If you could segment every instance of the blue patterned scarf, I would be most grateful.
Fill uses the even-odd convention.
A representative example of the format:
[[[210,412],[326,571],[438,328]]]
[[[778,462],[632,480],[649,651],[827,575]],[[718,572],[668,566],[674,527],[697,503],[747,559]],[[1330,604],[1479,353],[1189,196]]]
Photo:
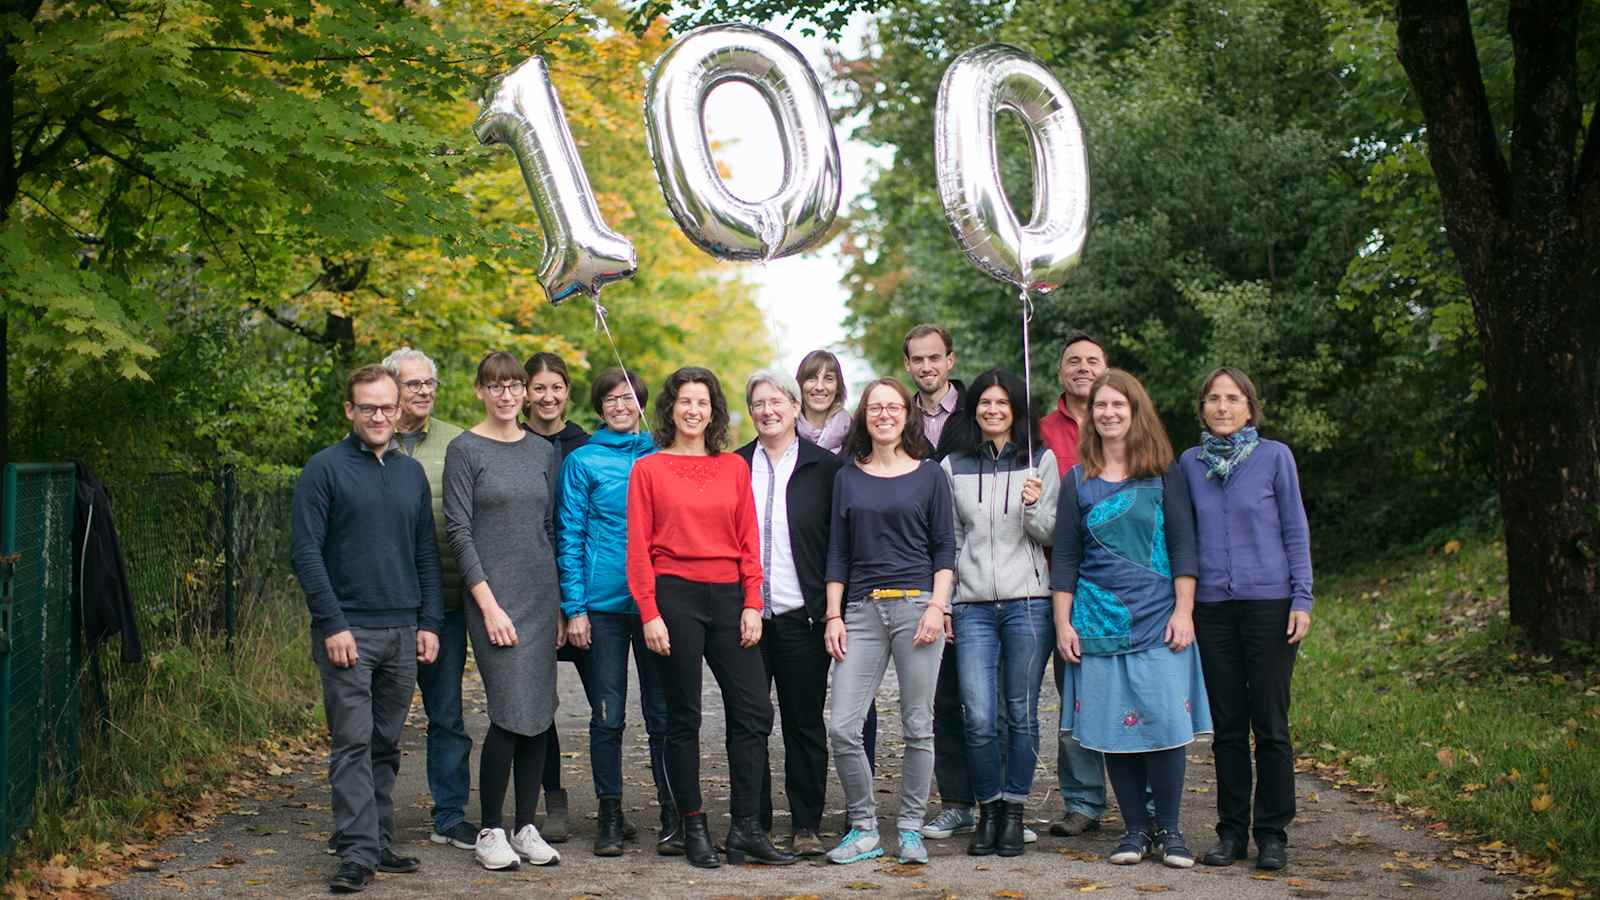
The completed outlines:
[[[1223,481],[1249,457],[1260,441],[1257,429],[1254,425],[1248,425],[1225,437],[1218,437],[1207,431],[1202,431],[1200,460],[1207,466],[1206,479],[1216,478]]]

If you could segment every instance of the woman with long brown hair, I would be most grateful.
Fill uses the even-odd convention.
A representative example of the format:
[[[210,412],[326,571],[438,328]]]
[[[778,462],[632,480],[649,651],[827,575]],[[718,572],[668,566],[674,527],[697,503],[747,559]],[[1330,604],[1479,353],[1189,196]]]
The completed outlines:
[[[1188,489],[1167,436],[1143,386],[1128,372],[1111,368],[1096,380],[1087,399],[1093,427],[1080,438],[1079,461],[1061,481],[1051,576],[1058,650],[1071,665],[1063,683],[1062,725],[1083,747],[1102,752],[1127,830],[1109,860],[1114,864],[1136,864],[1157,848],[1166,866],[1190,868],[1195,860],[1178,827],[1187,746],[1212,727],[1199,656],[1194,646],[1193,611],[1197,568],[1194,521]],[[1144,803],[1146,786],[1153,793],[1157,821],[1151,823]]]

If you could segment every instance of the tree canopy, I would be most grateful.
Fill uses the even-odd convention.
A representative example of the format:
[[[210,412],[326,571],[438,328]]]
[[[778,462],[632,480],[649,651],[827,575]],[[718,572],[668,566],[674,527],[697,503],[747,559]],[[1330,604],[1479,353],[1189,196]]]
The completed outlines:
[[[541,242],[525,187],[505,147],[478,148],[470,129],[487,78],[536,53],[547,56],[604,214],[639,247],[640,275],[603,295],[624,358],[653,380],[690,359],[735,376],[769,359],[763,321],[746,284],[681,238],[653,182],[639,112],[647,67],[667,44],[661,26],[634,34],[615,7],[580,14],[571,4],[488,2],[399,5],[375,2],[135,3],[29,3],[1,17],[0,109],[8,118],[0,184],[0,302],[5,313],[13,456],[110,460],[121,456],[292,465],[345,427],[336,403],[343,370],[407,343],[434,355],[444,371],[440,415],[473,420],[470,369],[488,349],[559,351],[576,372],[612,364],[587,302],[551,309],[534,278]]]

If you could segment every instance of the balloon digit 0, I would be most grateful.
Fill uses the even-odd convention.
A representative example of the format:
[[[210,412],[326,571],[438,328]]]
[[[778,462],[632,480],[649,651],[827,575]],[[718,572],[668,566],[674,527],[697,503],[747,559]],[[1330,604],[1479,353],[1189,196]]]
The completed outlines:
[[[765,30],[743,25],[713,25],[691,31],[673,44],[660,58],[649,80],[645,112],[650,151],[667,204],[686,236],[710,254],[727,259],[768,259],[793,254],[823,239],[836,214],[841,190],[840,157],[826,103],[814,73],[792,45]],[[745,81],[762,95],[776,119],[784,153],[784,178],[775,195],[756,202],[742,200],[729,190],[718,173],[704,132],[703,109],[710,91],[727,80]]]
[[[948,222],[967,256],[982,270],[1025,291],[1047,292],[1059,286],[1082,259],[1089,224],[1090,202],[1087,153],[1081,124],[1071,99],[1050,71],[1026,52],[1005,44],[988,44],[963,53],[947,68],[937,96],[935,149],[938,186]],[[1027,126],[1034,157],[1034,205],[1031,221],[1021,225],[1001,187],[994,121],[1001,110],[1014,111]]]
[[[533,57],[491,83],[473,130],[482,144],[505,143],[513,147],[544,233],[545,244],[538,277],[553,305],[580,291],[595,296],[604,283],[631,277],[637,269],[636,252],[630,241],[604,224],[543,58]]]

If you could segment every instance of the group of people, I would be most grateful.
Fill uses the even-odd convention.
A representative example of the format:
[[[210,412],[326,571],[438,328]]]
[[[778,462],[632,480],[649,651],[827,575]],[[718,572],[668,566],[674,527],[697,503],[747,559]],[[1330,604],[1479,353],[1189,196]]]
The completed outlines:
[[[814,855],[842,864],[883,856],[875,794],[876,695],[892,658],[898,683],[903,748],[894,852],[901,863],[926,863],[925,839],[970,833],[969,854],[1016,856],[1035,838],[1024,817],[1039,752],[1038,698],[1049,662],[1062,700],[1056,765],[1064,808],[1051,833],[1070,837],[1100,828],[1108,773],[1126,829],[1109,862],[1132,865],[1152,855],[1177,868],[1196,862],[1178,826],[1187,745],[1214,730],[1219,838],[1201,862],[1230,866],[1256,841],[1258,868],[1281,869],[1296,798],[1287,711],[1293,662],[1313,605],[1308,529],[1291,451],[1260,436],[1261,402],[1245,372],[1218,368],[1199,390],[1200,444],[1177,455],[1143,386],[1087,334],[1064,342],[1057,408],[1035,422],[1019,377],[993,368],[966,385],[951,378],[957,356],[947,330],[920,324],[902,344],[913,390],[894,377],[872,380],[851,412],[838,358],[814,350],[794,375],[763,369],[747,377],[743,399],[757,438],[733,449],[728,398],[714,373],[694,366],[672,372],[655,398],[635,372],[613,367],[594,376],[588,398],[602,424],[591,436],[566,418],[572,379],[559,356],[489,353],[475,373],[483,419],[465,431],[431,416],[439,378],[431,359],[408,348],[350,374],[344,408],[352,434],[310,459],[295,490],[293,560],[308,601],[329,729],[337,893],[361,890],[377,871],[415,872],[421,860],[395,851],[392,791],[412,685],[420,685],[428,720],[427,763],[435,842],[472,850],[486,869],[557,863],[569,830],[555,721],[558,660],[574,662],[591,709],[589,757],[599,809],[592,852],[617,857],[636,830],[623,814],[622,742],[632,653],[660,817],[655,849],[708,869],[727,862],[783,865]],[[700,784],[703,669],[715,678],[725,708],[731,823],[718,846],[709,832]],[[479,766],[480,824],[466,821],[471,742],[462,720],[461,685],[469,637],[489,704]],[[769,738],[776,692],[791,829],[782,846],[774,843]],[[831,848],[821,838],[830,749],[847,806],[848,830]],[[927,820],[929,789],[937,782],[943,809]],[[544,830],[534,824],[541,790],[546,794]]]

